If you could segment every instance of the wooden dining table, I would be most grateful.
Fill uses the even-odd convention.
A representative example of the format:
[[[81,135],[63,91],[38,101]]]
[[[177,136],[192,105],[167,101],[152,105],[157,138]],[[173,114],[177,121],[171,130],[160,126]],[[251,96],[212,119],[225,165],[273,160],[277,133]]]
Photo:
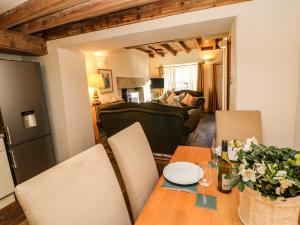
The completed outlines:
[[[238,216],[237,212],[239,201],[239,192],[235,187],[230,194],[226,194],[222,193],[217,190],[217,172],[215,168],[212,168],[212,182],[210,186],[205,188],[198,184],[198,193],[216,196],[216,210],[198,207],[195,205],[196,201],[196,194],[181,191],[173,190],[162,187],[164,180],[163,176],[160,178],[154,190],[150,196],[145,206],[136,221],[134,225],[240,225],[242,224]],[[211,153],[209,148],[194,147],[188,146],[178,146],[170,162],[184,161],[186,162],[199,163],[211,160]]]

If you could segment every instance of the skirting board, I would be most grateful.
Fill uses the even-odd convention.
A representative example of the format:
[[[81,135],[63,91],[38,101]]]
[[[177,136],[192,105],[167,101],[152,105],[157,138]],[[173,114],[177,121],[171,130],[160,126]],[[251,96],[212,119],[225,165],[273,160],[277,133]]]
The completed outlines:
[[[14,202],[15,201],[15,197],[13,193],[1,199],[0,200],[0,209],[1,209]]]

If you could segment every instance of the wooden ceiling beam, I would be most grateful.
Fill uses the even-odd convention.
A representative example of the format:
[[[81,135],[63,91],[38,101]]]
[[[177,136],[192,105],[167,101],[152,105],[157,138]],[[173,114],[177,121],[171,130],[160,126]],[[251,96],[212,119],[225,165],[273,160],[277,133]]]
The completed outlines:
[[[9,28],[34,19],[62,10],[66,8],[71,7],[84,2],[89,1],[87,0],[29,0],[18,6],[0,15],[0,28],[4,29]]]
[[[148,57],[154,58],[154,53],[153,55],[152,51],[146,50],[140,47],[135,47],[133,48],[126,48],[129,49],[135,49],[139,51],[141,51],[148,54],[150,56]]]
[[[89,32],[96,31],[129,24],[140,22],[173,15],[204,9],[225,5],[230,4],[244,2],[250,0],[211,0],[199,1],[181,0],[180,2],[177,0],[171,0],[165,1],[156,1],[148,4],[127,9],[121,11],[115,12],[82,21],[66,24],[66,20],[64,23],[65,25],[53,28],[49,30],[42,32],[41,34],[45,39],[50,40],[76,35]],[[47,29],[41,23],[39,29]],[[105,13],[109,13],[106,10]],[[26,30],[24,26],[24,31]]]
[[[177,42],[186,53],[188,53],[192,50],[188,47],[187,46],[184,42],[185,41],[179,41]]]
[[[151,46],[147,46],[147,48],[151,50],[156,54],[161,56],[162,57],[166,56],[165,55],[165,53],[164,52],[159,50],[160,49],[155,49],[155,48]]]
[[[28,55],[34,55],[41,56],[47,54],[47,46],[45,40],[42,38],[29,35],[22,33],[5,30],[0,29],[0,51],[3,52],[7,52],[20,53]]]
[[[198,38],[194,39],[195,44],[200,51],[202,48],[202,39],[201,38]]]
[[[30,34],[55,27],[65,24],[82,20],[87,19],[98,16],[111,13],[115,11],[118,11],[155,1],[158,0],[120,0],[116,1],[108,0],[92,0],[85,2],[63,10],[48,15],[26,23],[20,25],[14,28],[14,30]]]
[[[172,48],[169,44],[161,44],[160,46],[167,50],[169,52],[173,55],[176,56],[177,55],[177,51]]]

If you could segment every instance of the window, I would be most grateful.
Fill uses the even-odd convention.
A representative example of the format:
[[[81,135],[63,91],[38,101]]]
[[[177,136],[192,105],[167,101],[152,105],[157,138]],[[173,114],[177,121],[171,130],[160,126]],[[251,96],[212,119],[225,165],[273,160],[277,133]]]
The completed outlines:
[[[164,79],[164,89],[167,90],[180,90],[184,89],[197,90],[197,63],[191,63],[189,64],[171,65],[163,67]]]

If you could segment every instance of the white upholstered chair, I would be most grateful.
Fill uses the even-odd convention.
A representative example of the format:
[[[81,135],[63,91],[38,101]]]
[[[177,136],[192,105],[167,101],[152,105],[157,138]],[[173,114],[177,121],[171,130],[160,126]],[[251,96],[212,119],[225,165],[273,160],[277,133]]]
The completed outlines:
[[[133,216],[135,221],[143,208],[145,203],[152,192],[159,178],[158,173],[151,149],[140,123],[137,122],[132,125],[112,136],[108,140],[118,165],[126,188]]]
[[[220,145],[223,139],[228,140],[236,139],[244,141],[248,138],[252,137],[256,137],[259,143],[262,143],[262,133],[261,116],[259,111],[216,111],[216,140],[218,145]]]
[[[30,225],[127,225],[131,224],[129,216],[121,190],[109,159],[102,145],[97,145],[67,160],[44,172],[21,184],[16,187],[15,192],[17,197]]]

